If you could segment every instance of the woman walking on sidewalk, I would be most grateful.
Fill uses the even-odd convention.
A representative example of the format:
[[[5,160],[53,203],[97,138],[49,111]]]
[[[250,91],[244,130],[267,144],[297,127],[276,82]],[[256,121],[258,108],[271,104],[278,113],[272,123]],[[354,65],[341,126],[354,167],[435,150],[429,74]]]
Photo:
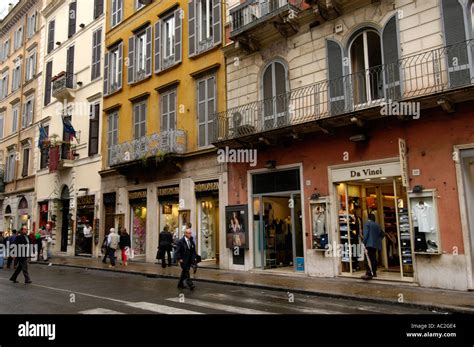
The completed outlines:
[[[128,259],[127,252],[128,254],[131,246],[131,242],[129,234],[127,232],[126,228],[123,228],[121,232],[119,244],[120,250],[121,248],[121,253],[122,265],[126,266],[128,265],[127,261]]]

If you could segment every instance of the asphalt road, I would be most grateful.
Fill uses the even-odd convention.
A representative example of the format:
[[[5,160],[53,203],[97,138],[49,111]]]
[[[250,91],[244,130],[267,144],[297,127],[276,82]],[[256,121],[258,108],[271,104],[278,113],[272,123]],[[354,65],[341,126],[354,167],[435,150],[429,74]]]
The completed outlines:
[[[21,273],[18,279],[21,283],[15,284],[8,280],[14,270],[8,269],[0,270],[0,314],[174,314],[387,314],[425,314],[431,312],[420,309],[387,304],[367,303],[355,300],[310,296],[299,294],[290,295],[281,291],[266,290],[221,284],[208,283],[195,281],[196,288],[192,293],[189,289],[177,290],[177,279],[149,278],[145,276],[104,271],[40,265],[30,265],[30,273],[33,284],[24,284],[24,279]]]

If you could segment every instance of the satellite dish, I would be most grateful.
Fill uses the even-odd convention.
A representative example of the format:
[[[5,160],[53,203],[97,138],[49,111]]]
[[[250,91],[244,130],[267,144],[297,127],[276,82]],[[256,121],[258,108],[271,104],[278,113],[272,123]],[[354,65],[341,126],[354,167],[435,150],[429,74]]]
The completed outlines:
[[[233,116],[233,121],[234,127],[238,127],[240,126],[242,122],[242,118],[243,118],[241,113],[239,112],[235,112],[237,113],[233,113],[232,118]]]

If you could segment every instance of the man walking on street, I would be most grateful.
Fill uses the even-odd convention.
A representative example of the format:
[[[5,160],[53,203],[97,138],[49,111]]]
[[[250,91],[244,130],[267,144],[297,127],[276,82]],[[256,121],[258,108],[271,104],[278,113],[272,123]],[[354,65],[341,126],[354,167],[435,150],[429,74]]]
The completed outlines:
[[[119,235],[116,233],[114,228],[111,228],[108,236],[107,243],[109,254],[109,256],[111,263],[108,267],[115,267],[115,253],[119,245],[120,239]]]
[[[164,229],[159,235],[159,252],[161,256],[161,262],[162,268],[166,268],[166,264],[165,259],[167,253],[168,266],[171,267],[171,253],[173,238],[172,234],[169,231],[169,226],[165,225]]]
[[[28,271],[28,262],[27,260],[31,253],[29,241],[26,234],[27,230],[26,227],[22,227],[20,234],[16,237],[15,242],[16,247],[17,245],[16,253],[17,251],[18,266],[13,274],[10,279],[13,283],[18,283],[17,278],[19,274],[22,270],[25,279],[25,283],[32,283],[29,276]],[[28,245],[26,246],[20,247],[20,245]]]
[[[375,214],[369,214],[369,220],[365,223],[363,231],[363,242],[366,249],[367,250],[365,258],[366,274],[360,278],[365,280],[369,280],[377,276],[377,251],[380,251],[382,248],[382,241],[384,234],[379,225],[375,221]]]
[[[184,237],[180,239],[177,243],[176,257],[178,262],[180,265],[182,270],[178,285],[178,289],[184,289],[184,280],[189,288],[189,289],[193,290],[195,287],[190,277],[190,267],[194,264],[196,257],[196,249],[195,244],[192,237],[191,224],[188,222]]]
[[[7,247],[9,248],[10,246],[11,245],[15,244],[16,236],[17,238],[17,233],[16,229],[13,229],[11,236],[9,236],[6,240]],[[9,269],[14,258],[9,255],[7,259],[7,269]],[[16,258],[14,261],[14,268],[16,268],[18,261]]]

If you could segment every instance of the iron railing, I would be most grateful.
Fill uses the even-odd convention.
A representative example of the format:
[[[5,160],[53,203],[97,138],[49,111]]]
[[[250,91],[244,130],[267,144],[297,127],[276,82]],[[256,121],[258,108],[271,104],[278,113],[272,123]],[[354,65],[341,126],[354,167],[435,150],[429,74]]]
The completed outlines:
[[[109,150],[109,166],[113,166],[139,160],[145,160],[152,157],[160,157],[170,153],[181,154],[186,153],[186,131],[182,130],[171,130],[166,132],[157,133],[112,146]]]
[[[292,90],[285,94],[232,108],[216,114],[218,125],[217,142],[274,129],[290,126],[387,104],[393,101],[401,101],[473,85],[474,81],[474,39],[459,43],[408,56],[397,61],[350,74],[331,80],[326,80]]]
[[[55,79],[52,83],[52,89],[53,95],[57,94],[65,89],[74,89],[74,75],[75,74],[71,73],[64,72]]]
[[[231,26],[231,37],[232,37],[258,24],[287,10],[294,11],[295,15],[301,10],[305,0],[249,0],[244,3],[230,10]]]

